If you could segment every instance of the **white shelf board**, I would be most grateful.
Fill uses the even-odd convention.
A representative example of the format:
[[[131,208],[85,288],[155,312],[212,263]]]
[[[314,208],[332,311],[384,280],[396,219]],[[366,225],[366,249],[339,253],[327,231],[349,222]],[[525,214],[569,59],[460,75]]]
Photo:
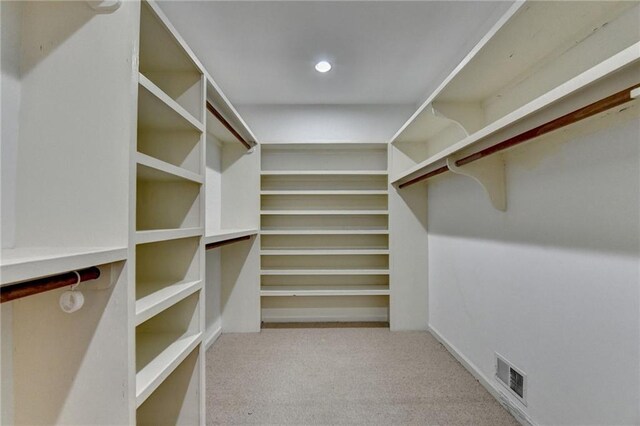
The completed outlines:
[[[322,255],[389,255],[389,249],[369,249],[363,248],[361,249],[264,249],[259,253],[264,256],[299,256]]]
[[[136,244],[142,244],[163,241],[200,236],[203,234],[203,228],[197,227],[192,228],[176,229],[144,230],[136,232]]]
[[[261,215],[388,215],[388,210],[261,210]]]
[[[260,295],[264,297],[316,296],[382,296],[390,294],[389,286],[383,285],[372,285],[366,286],[361,286],[273,286],[265,286],[261,288]]]
[[[203,133],[205,127],[181,106],[141,73],[139,73],[139,84],[144,90],[140,91],[139,102],[139,120],[142,127],[152,127],[160,129],[173,129],[190,128]]]
[[[385,190],[263,190],[260,195],[311,195],[315,196],[320,195],[387,195],[389,191]]]
[[[430,170],[435,164],[444,160],[448,157],[481,141],[485,138],[539,111],[568,96],[640,59],[640,41],[624,50],[544,94],[465,138],[414,166],[392,179],[393,184],[408,180]]]
[[[204,240],[205,244],[210,244],[224,241],[232,239],[255,235],[260,231],[256,228],[247,228],[245,229],[225,229],[206,234]]]
[[[267,235],[279,235],[283,236],[290,235],[388,235],[390,231],[379,229],[351,229],[329,230],[321,230],[317,229],[313,230],[286,230],[262,230],[260,234]]]
[[[303,176],[307,175],[316,176],[332,175],[343,176],[357,176],[361,175],[366,176],[368,175],[373,176],[383,176],[387,175],[387,171],[373,170],[278,170],[266,171],[265,170],[261,171],[261,176]]]
[[[315,275],[389,275],[389,269],[261,269],[261,275],[294,275],[298,276]]]
[[[200,342],[202,334],[198,334],[186,336],[176,336],[175,340],[169,345],[158,355],[136,374],[136,406],[140,406],[153,392],[175,369]],[[140,333],[137,339],[136,346],[145,350],[154,351],[167,340],[167,334],[163,335],[155,333]]]
[[[148,173],[141,169],[142,173],[147,173],[147,176],[140,176],[144,178],[165,181],[172,181],[180,179],[190,180],[191,181],[202,184],[204,181],[204,177],[188,170],[171,164],[139,152],[136,152],[136,160],[138,164],[157,171],[161,173]]]
[[[63,273],[99,265],[126,260],[128,251],[126,247],[22,247],[10,249],[2,249],[0,264],[1,286],[22,281]]]
[[[162,283],[137,283],[137,287],[160,288],[159,290],[151,292],[144,292],[149,294],[137,300],[135,305],[136,315],[136,326],[142,323],[194,293],[202,288],[202,282],[199,280],[192,281],[187,280],[164,286]]]

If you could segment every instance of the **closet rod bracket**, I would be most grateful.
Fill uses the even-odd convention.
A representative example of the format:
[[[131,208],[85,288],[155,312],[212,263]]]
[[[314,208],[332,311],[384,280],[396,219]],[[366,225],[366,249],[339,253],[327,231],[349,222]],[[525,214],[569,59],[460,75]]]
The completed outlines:
[[[507,210],[506,190],[505,167],[505,161],[503,155],[499,154],[485,158],[480,161],[469,163],[463,166],[456,165],[456,159],[449,157],[446,159],[448,169],[454,173],[472,178],[482,186],[488,196],[491,203],[495,209],[503,212]]]

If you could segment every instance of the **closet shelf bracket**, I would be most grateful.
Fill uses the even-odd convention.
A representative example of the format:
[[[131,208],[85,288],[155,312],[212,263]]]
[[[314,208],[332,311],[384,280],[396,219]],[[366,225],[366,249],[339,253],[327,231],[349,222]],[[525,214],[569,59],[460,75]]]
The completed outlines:
[[[464,133],[465,137],[469,136],[482,128],[484,124],[484,114],[479,103],[468,103],[450,102],[438,101],[431,104],[432,114],[437,117],[443,118],[449,120],[457,125]]]
[[[447,167],[451,172],[472,178],[482,186],[487,194],[491,203],[495,209],[505,212],[507,207],[506,196],[505,161],[503,155],[495,155],[476,162],[467,164],[463,166],[456,165],[456,160],[451,157],[447,158]]]

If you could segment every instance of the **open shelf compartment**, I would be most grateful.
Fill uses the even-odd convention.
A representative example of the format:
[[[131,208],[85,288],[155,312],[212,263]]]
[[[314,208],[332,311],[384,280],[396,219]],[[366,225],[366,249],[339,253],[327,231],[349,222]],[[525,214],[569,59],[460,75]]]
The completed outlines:
[[[205,83],[202,71],[193,59],[186,45],[182,44],[167,23],[163,22],[154,6],[143,0],[140,15],[140,28],[139,67],[140,73],[151,81],[192,116],[202,123],[204,115],[203,107],[204,105]]]
[[[382,234],[341,234],[325,235],[321,234],[307,235],[276,235],[266,234],[261,236],[261,244],[262,250],[307,250],[311,249],[315,250],[322,249],[332,250],[335,249],[352,249],[356,250],[363,249],[367,250],[374,249],[388,249],[388,235]]]
[[[311,296],[346,296],[369,295],[389,295],[389,276],[366,275],[362,276],[353,275],[339,276],[340,275],[328,276],[311,275],[305,276],[267,276],[261,277],[261,296],[266,297]]]
[[[200,313],[200,291],[191,295],[136,327],[136,400],[138,406],[142,404],[201,341]]]
[[[165,229],[192,228],[201,226],[200,202],[201,184],[163,171],[140,164],[137,165],[137,182],[136,227],[137,231]]]
[[[262,230],[295,231],[306,231],[367,230],[388,230],[388,217],[384,211],[379,214],[373,215],[296,215],[288,215],[284,216],[272,215],[274,214],[261,216]]]
[[[148,319],[200,289],[202,285],[200,278],[200,237],[196,237],[136,245],[136,324],[140,324]]]
[[[136,410],[136,424],[153,426],[160,425],[197,425],[205,422],[200,418],[202,411],[200,407],[202,383],[203,378],[200,374],[201,356],[201,349],[196,345],[179,364],[146,400]]]
[[[355,170],[366,172],[387,171],[387,153],[385,144],[353,144],[344,143],[340,144],[262,144],[261,168],[263,173],[292,171],[290,166],[294,165],[301,170],[312,170],[329,171],[333,173],[351,173]]]
[[[332,296],[300,297],[296,296],[284,297],[261,297],[261,309],[262,321],[267,322],[354,322],[385,322],[389,320],[389,296],[383,295],[336,295]]]
[[[278,210],[387,210],[387,194],[380,195],[261,195],[261,205],[263,211]]]

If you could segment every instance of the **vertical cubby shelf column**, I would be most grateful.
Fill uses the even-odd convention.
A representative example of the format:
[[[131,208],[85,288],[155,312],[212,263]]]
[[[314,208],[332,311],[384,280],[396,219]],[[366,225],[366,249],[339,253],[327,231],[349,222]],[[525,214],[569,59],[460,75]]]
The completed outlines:
[[[261,167],[261,318],[266,322],[345,321],[389,321],[389,259],[387,149],[385,144],[270,144],[262,146]]]
[[[135,304],[131,333],[136,337],[131,370],[135,377],[135,391],[136,423],[141,424],[204,424],[204,352],[202,341],[204,326],[204,254],[205,110],[206,84],[203,68],[154,2],[141,1],[138,88],[137,135],[132,150],[132,172],[131,189],[134,202],[130,217],[131,240],[130,259],[131,263],[130,274],[133,287],[130,293]]]

